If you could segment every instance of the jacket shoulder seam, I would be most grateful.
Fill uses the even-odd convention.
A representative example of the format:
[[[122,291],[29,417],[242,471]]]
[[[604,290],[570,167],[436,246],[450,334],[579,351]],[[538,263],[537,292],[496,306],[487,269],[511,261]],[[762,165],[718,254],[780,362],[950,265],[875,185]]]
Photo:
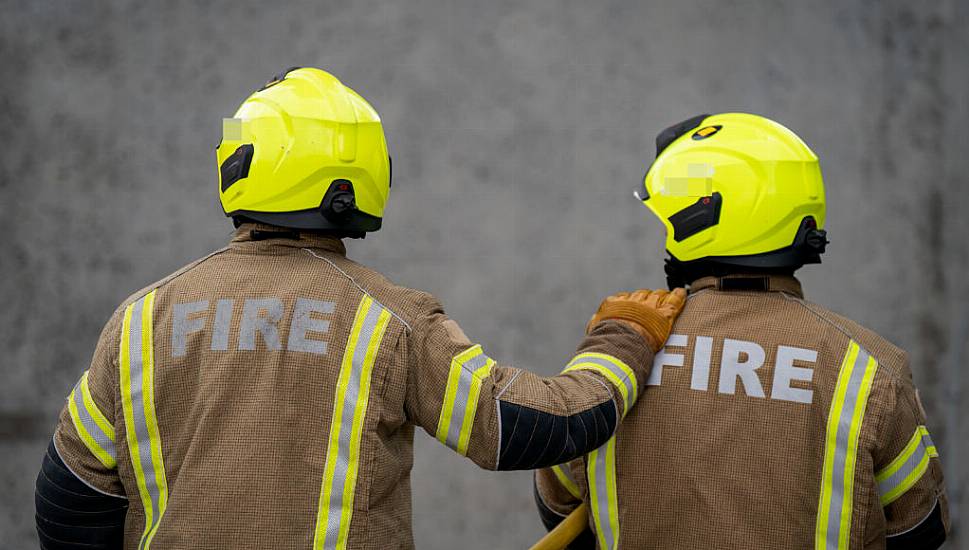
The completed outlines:
[[[802,308],[810,312],[823,322],[832,327],[855,343],[862,349],[872,357],[881,365],[886,365],[885,369],[878,369],[881,371],[887,371],[894,380],[901,378],[894,368],[888,368],[886,363],[882,361],[858,341],[859,339],[854,337],[849,330],[833,320],[823,313],[807,305],[803,300],[784,295],[786,300],[796,303]]]
[[[318,259],[327,263],[344,277],[363,294],[371,298],[374,302],[387,311],[395,318],[403,324],[408,332],[412,332],[412,328],[410,324],[392,309],[388,307],[360,284],[354,277],[338,266],[330,259],[320,255],[308,248],[302,248],[303,251]]]
[[[213,257],[229,250],[229,247],[224,247],[209,254],[186,265],[167,276],[155,282],[136,292],[123,302],[119,308],[122,309],[153,291],[161,288],[181,276],[199,266]]]

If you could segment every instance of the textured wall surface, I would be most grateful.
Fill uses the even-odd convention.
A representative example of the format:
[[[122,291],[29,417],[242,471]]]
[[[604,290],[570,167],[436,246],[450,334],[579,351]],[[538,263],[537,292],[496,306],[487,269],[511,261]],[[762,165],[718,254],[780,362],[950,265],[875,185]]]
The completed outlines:
[[[373,102],[384,118],[394,159],[395,185],[383,232],[350,245],[350,256],[386,272],[393,280],[433,292],[491,356],[551,375],[569,358],[588,316],[604,294],[620,289],[663,285],[661,225],[630,197],[653,154],[653,137],[661,128],[699,112],[738,110],[767,114],[796,130],[820,155],[827,184],[831,244],[824,264],[803,270],[808,298],[855,318],[908,350],[946,469],[956,522],[966,518],[969,435],[965,359],[969,351],[969,221],[967,131],[969,127],[969,4],[955,0],[935,2],[714,3],[550,2],[253,2],[0,2],[0,289],[0,548],[33,547],[33,479],[63,399],[89,359],[102,324],[124,296],[225,242],[231,227],[218,207],[213,156],[224,116],[271,75],[293,64],[326,67]],[[522,548],[540,535],[527,473],[484,473],[420,433],[413,481],[415,534],[419,548]],[[958,522],[953,549],[965,538]]]

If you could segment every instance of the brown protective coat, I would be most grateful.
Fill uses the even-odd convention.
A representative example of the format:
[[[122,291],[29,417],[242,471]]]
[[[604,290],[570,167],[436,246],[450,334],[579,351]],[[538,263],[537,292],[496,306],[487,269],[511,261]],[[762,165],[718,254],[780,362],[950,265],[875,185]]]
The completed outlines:
[[[845,318],[803,300],[799,283],[792,277],[760,278],[769,291],[720,291],[721,279],[707,278],[695,282],[684,310],[672,332],[688,338],[686,347],[667,346],[666,351],[683,355],[683,366],[662,368],[661,384],[648,386],[617,432],[617,475],[621,548],[695,549],[700,548],[813,548],[825,446],[825,429],[841,362],[851,337],[879,362],[860,433],[849,548],[884,549],[886,535],[902,532],[921,522],[939,499],[945,524],[949,524],[940,461],[933,458],[919,483],[883,510],[873,475],[896,457],[926,418],[917,398],[906,354],[874,333]],[[767,352],[763,366],[756,371],[765,397],[748,396],[739,378],[734,395],[719,392],[720,361],[725,338],[756,342]],[[797,365],[814,368],[811,381],[792,381],[790,387],[814,390],[811,404],[772,398],[775,359],[779,344],[817,350],[817,362]],[[536,479],[541,499],[554,511],[563,515],[576,508],[578,501],[564,489],[550,470],[541,470]],[[699,335],[714,338],[706,390],[691,389],[695,344]],[[568,465],[586,500],[589,494],[583,458]]]
[[[118,348],[124,307],[156,288],[154,311],[155,402],[169,493],[168,504],[152,548],[312,548],[338,373],[355,312],[365,291],[393,314],[379,347],[364,424],[348,548],[367,549],[412,548],[410,476],[414,424],[435,434],[452,358],[472,345],[432,295],[394,285],[377,273],[345,258],[345,249],[338,239],[309,235],[297,240],[281,238],[253,241],[250,232],[258,227],[244,224],[229,246],[132,296],[106,324],[88,375],[94,401],[117,429],[118,469],[107,470],[82,444],[65,407],[54,440],[66,465],[96,490],[129,497],[125,547],[136,548],[144,530],[144,512],[124,435],[126,430],[119,390]],[[621,411],[621,397],[604,377],[586,370],[544,380],[526,371],[498,365],[482,385],[467,456],[482,467],[495,469],[500,437],[496,397],[556,414],[570,414],[612,399]],[[583,341],[579,350],[609,353],[630,365],[643,385],[653,356],[640,336],[618,322],[603,322]],[[336,302],[327,333],[310,333],[309,338],[327,341],[326,355],[287,350],[292,312],[297,297]],[[240,318],[245,298],[280,298],[284,311],[276,325],[281,349],[271,350],[264,335],[255,332],[256,350],[238,350]],[[204,319],[204,327],[187,335],[185,355],[173,356],[172,305],[207,300],[207,307],[191,318]],[[227,351],[211,350],[216,301],[235,299]]]

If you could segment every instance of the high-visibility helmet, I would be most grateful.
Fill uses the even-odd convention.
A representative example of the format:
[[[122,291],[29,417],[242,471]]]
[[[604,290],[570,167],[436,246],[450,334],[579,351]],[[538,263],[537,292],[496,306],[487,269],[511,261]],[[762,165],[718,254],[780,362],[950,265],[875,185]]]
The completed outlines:
[[[745,268],[797,268],[807,263],[818,263],[825,246],[825,194],[818,158],[798,136],[777,122],[753,114],[727,113],[696,116],[664,130],[657,138],[657,156],[645,175],[643,189],[636,194],[667,228],[666,247],[674,267],[718,265]]]
[[[223,120],[223,138],[216,152],[221,205],[227,216],[244,218],[289,228],[337,230],[353,235],[379,230],[390,188],[391,166],[381,121],[376,111],[367,101],[332,75],[317,68],[293,68],[278,75],[244,101],[232,118]]]

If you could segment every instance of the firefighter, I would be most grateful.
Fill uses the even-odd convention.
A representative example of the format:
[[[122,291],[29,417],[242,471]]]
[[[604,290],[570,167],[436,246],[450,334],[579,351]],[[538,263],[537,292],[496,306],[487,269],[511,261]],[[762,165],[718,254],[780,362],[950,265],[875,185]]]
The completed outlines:
[[[666,226],[667,272],[671,286],[688,285],[688,302],[663,350],[657,355],[639,406],[632,410],[613,438],[588,456],[536,473],[536,495],[543,522],[551,529],[584,500],[589,504],[586,528],[571,548],[629,549],[765,548],[865,549],[936,548],[945,540],[949,521],[942,471],[905,352],[859,324],[806,300],[794,272],[805,264],[819,263],[826,246],[825,196],[818,158],[798,136],[780,124],[753,114],[700,115],[667,129],[657,137],[657,155],[636,195]]]
[[[431,294],[394,285],[378,273],[346,258],[342,240],[379,230],[390,188],[391,164],[379,115],[361,96],[321,69],[295,68],[280,74],[245,100],[233,118],[225,120],[217,157],[221,205],[238,227],[229,245],[130,296],[106,323],[91,364],[68,397],[37,481],[37,526],[42,548],[262,548],[371,549],[412,548],[410,486],[414,425],[485,469],[511,470],[553,465],[584,454],[604,444],[635,400],[685,298],[684,290],[624,293],[605,299],[577,354],[560,375],[546,378],[496,362],[470,340]]]

